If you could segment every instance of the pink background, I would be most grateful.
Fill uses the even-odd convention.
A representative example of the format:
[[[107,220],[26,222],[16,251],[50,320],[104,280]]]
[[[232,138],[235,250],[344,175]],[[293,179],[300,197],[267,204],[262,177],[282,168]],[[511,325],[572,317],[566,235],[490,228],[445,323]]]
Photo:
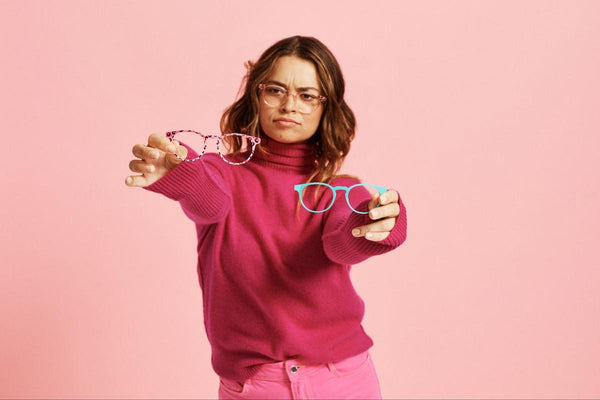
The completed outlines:
[[[195,229],[175,201],[124,184],[134,143],[145,143],[149,134],[184,128],[216,133],[221,112],[235,100],[247,59],[256,60],[263,50],[281,38],[299,34],[320,38],[339,59],[347,84],[347,100],[358,118],[358,132],[344,171],[357,174],[365,181],[398,188],[408,211],[408,239],[399,249],[353,267],[352,280],[366,304],[365,329],[375,341],[372,352],[385,398],[600,398],[600,279],[598,241],[600,237],[600,1],[321,2],[79,1],[0,1],[0,6],[1,80],[1,120],[5,146],[1,159],[0,396],[14,398],[175,398],[216,398],[218,379],[210,364],[210,351],[202,320],[201,293],[196,276]]]

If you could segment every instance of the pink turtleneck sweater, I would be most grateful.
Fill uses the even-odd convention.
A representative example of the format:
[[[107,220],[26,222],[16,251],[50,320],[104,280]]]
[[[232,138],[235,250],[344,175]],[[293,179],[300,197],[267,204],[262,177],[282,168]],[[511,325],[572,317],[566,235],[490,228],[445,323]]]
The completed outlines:
[[[224,162],[217,153],[208,153],[195,162],[183,162],[145,189],[178,201],[184,212],[195,224],[197,233],[198,273],[203,296],[204,324],[212,350],[212,367],[219,376],[236,380],[251,378],[261,364],[281,361],[295,356],[306,362],[336,362],[364,351],[372,346],[373,342],[361,325],[365,310],[364,304],[350,281],[350,266],[373,256],[393,250],[405,241],[407,228],[406,209],[399,199],[400,213],[391,234],[383,241],[375,242],[352,236],[351,229],[374,222],[367,215],[351,212],[342,191],[337,192],[335,203],[326,213],[310,213],[298,204],[298,195],[293,185],[305,183],[314,165],[313,153],[309,144],[283,144],[267,138],[258,146],[267,147],[272,154],[264,155],[256,149],[254,156],[247,164],[236,166]],[[350,186],[360,182],[351,178],[336,178],[330,185]],[[364,188],[360,195],[364,211],[371,196]],[[188,159],[199,154],[182,142],[189,152]],[[320,202],[332,199],[329,194],[322,192]]]

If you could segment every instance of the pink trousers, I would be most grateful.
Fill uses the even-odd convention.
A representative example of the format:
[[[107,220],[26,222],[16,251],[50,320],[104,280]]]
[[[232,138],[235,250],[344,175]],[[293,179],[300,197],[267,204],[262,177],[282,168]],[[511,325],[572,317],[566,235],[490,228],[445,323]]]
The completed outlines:
[[[243,382],[220,377],[218,399],[381,399],[380,385],[370,352],[368,350],[360,354],[335,363],[317,364],[303,364],[296,359],[289,359],[284,361],[262,365],[257,374],[251,378]]]

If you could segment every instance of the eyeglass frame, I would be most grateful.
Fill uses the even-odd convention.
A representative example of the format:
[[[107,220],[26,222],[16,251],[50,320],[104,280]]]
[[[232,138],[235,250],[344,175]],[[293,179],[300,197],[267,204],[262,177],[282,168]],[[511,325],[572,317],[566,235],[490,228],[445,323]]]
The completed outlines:
[[[338,186],[334,187],[326,183],[320,182],[311,182],[307,183],[294,185],[294,190],[298,193],[302,206],[308,211],[312,213],[321,213],[326,211],[330,209],[333,205],[335,201],[336,197],[336,192],[339,190],[344,190],[346,191],[345,195],[346,201],[351,210],[356,213],[361,214],[368,214],[370,211],[364,212],[355,210],[350,203],[349,197],[350,190],[358,186],[368,186],[376,188],[380,195],[384,194],[388,189],[385,187],[378,185],[361,183],[353,185],[349,187],[343,186]],[[313,185],[317,185],[329,187],[332,191],[333,195],[332,197],[331,204],[325,209],[320,211],[316,211],[312,210],[305,206],[302,197],[302,192],[304,188]],[[377,203],[376,207],[379,207],[380,203]]]
[[[216,145],[217,151],[222,159],[226,162],[232,165],[240,165],[244,164],[249,161],[252,157],[255,151],[256,145],[260,144],[261,138],[249,135],[235,132],[222,135],[205,135],[199,132],[192,130],[177,130],[175,131],[170,131],[165,134],[170,141],[172,142],[177,134],[184,132],[192,132],[198,134],[204,138],[204,147],[202,151],[198,156],[193,159],[183,159],[177,154],[175,154],[176,158],[188,162],[192,162],[197,160],[202,157],[205,153],[207,148],[207,139],[215,138],[217,141]],[[228,136],[236,136],[247,137],[252,144],[252,150],[249,158],[242,162],[238,163],[231,162],[224,157],[220,150],[219,144],[223,138]]]
[[[295,105],[297,105],[298,97],[301,94],[296,91],[292,91],[279,85],[274,84],[260,83],[258,86],[263,96],[264,103],[272,107],[277,107],[266,102],[266,98],[264,98],[264,89],[268,86],[274,86],[280,88],[284,91],[285,99],[291,94],[293,94],[294,98]],[[327,97],[320,94],[316,96],[319,103],[312,111],[308,112],[303,112],[297,111],[303,114],[310,114],[316,111],[319,105],[327,101]],[[283,105],[283,99],[282,102]]]

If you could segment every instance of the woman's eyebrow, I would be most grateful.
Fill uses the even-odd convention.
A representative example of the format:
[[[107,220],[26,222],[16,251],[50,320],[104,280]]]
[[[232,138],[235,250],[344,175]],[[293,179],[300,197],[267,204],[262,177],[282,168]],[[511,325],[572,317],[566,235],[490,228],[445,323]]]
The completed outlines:
[[[285,88],[288,88],[288,86],[281,82],[273,80],[270,80],[266,82],[276,84]],[[316,88],[312,87],[300,87],[299,90],[313,89],[317,91],[320,91]]]

